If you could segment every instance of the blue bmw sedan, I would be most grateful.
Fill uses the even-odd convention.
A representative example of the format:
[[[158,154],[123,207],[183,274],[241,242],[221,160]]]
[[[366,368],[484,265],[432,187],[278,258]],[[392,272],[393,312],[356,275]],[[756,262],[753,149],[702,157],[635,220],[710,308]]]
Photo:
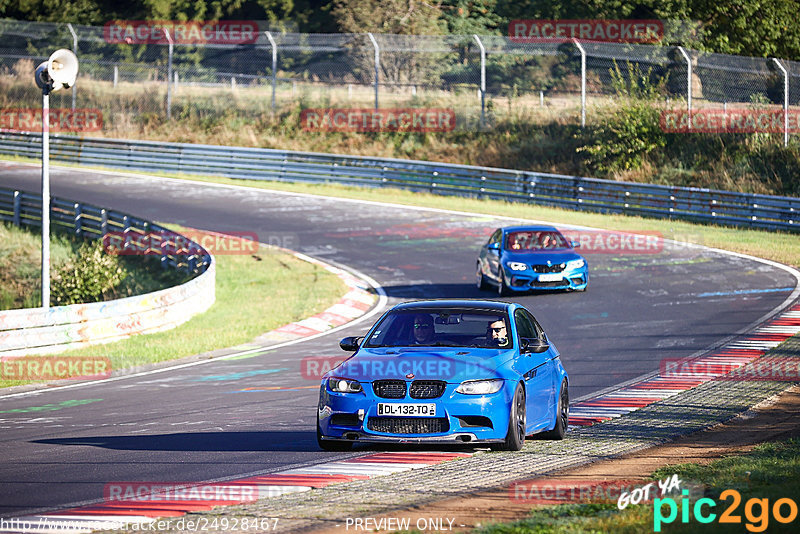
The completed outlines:
[[[568,377],[556,349],[532,314],[520,304],[490,301],[429,300],[399,304],[386,312],[364,336],[343,338],[340,347],[355,354],[322,377],[317,418],[317,439],[321,448],[327,450],[346,450],[358,442],[485,444],[500,450],[520,450],[527,435],[542,433],[553,439],[563,439],[567,429],[569,412]]]
[[[495,286],[499,295],[504,296],[512,292],[520,292],[534,290],[554,290],[585,291],[588,286],[588,262],[574,250],[577,244],[569,241],[553,226],[537,225],[535,226],[517,226],[497,229],[482,247],[477,261],[476,278],[478,288],[482,290]]]

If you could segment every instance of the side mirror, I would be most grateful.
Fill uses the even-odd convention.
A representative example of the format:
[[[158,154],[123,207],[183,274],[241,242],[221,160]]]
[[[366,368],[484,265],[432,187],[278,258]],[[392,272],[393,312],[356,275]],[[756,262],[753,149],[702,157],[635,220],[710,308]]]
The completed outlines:
[[[574,241],[571,241],[571,247],[575,249],[580,248],[580,242],[576,241],[572,240]]]
[[[536,338],[526,338],[521,340],[522,352],[531,353],[540,353],[544,352],[548,350],[550,346],[546,341]]]
[[[498,251],[500,247],[499,244],[500,243],[491,243],[487,245],[488,250],[491,250]]]
[[[341,349],[345,351],[352,352],[357,351],[361,342],[363,338],[359,337],[349,336],[351,337],[346,337],[340,340],[339,344]]]

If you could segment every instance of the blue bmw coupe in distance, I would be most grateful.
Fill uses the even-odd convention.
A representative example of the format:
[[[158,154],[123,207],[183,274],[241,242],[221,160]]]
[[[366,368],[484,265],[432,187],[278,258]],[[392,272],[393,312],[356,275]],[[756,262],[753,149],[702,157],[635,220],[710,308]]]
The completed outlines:
[[[481,249],[477,262],[476,276],[478,288],[482,290],[489,289],[491,285],[496,286],[499,296],[505,296],[510,293],[534,290],[554,290],[585,291],[588,286],[588,265],[585,259],[574,250],[577,244],[569,241],[553,226],[535,225],[537,226],[516,226],[497,229]]]
[[[556,349],[531,313],[520,304],[477,300],[431,300],[399,304],[385,313],[364,337],[348,337],[340,341],[341,348],[355,354],[322,377],[317,418],[317,439],[321,448],[327,450],[347,450],[356,442],[488,444],[494,449],[520,450],[527,435],[542,433],[552,439],[562,439],[567,431],[569,412],[568,377]]]

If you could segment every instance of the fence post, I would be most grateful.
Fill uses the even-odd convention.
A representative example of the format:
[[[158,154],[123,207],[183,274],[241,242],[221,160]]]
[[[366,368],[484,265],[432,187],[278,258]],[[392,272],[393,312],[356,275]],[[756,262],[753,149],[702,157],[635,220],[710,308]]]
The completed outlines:
[[[480,48],[481,74],[480,88],[481,102],[481,127],[485,127],[485,103],[486,81],[486,68],[485,70],[486,54],[485,49],[480,39],[477,34],[472,35]]]
[[[21,196],[20,191],[15,190],[13,197],[13,226],[20,226],[21,222]]]
[[[75,32],[71,23],[68,23],[67,26],[73,38],[73,51],[77,57],[78,54],[78,38],[76,32]],[[76,108],[76,84],[73,84],[72,89],[72,111],[74,112]]]
[[[773,57],[772,60],[777,66],[783,74],[784,78],[784,146],[788,146],[788,113],[789,95],[788,97],[789,89],[789,81],[788,72],[779,60]]]
[[[375,110],[377,110],[379,106],[379,91],[378,87],[379,81],[379,75],[380,53],[379,45],[371,32],[367,34],[373,45],[374,49],[374,75],[375,83],[374,81],[375,103]]]
[[[116,88],[117,88],[118,82],[118,66],[116,65],[114,65],[113,78],[113,87]]]
[[[578,49],[581,55],[581,127],[585,128],[586,112],[586,51],[576,38],[572,40]]]
[[[266,35],[270,43],[272,52],[272,100],[271,104],[272,106],[272,111],[275,112],[276,108],[276,85],[277,77],[276,79],[277,69],[277,48],[276,43],[271,34],[272,33],[267,30]]]
[[[173,67],[173,40],[170,35],[169,31],[165,27],[164,32],[169,44],[168,45],[168,62],[167,85],[167,119],[171,120],[171,106],[172,96],[171,89],[172,85],[171,83]]]
[[[678,46],[677,48],[687,62],[687,108],[689,115],[688,129],[692,129],[692,75],[693,77],[691,59],[687,52],[682,46]]]

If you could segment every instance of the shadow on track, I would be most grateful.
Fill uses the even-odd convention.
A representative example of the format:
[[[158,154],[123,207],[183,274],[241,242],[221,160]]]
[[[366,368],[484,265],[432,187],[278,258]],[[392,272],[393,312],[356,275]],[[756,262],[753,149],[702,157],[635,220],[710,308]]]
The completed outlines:
[[[300,432],[233,432],[207,432],[119,436],[96,436],[73,438],[62,438],[35,440],[34,443],[73,446],[91,446],[116,450],[182,451],[189,452],[249,452],[278,451],[319,452],[314,432]]]
[[[314,432],[199,432],[193,433],[159,434],[131,436],[102,436],[71,438],[60,438],[36,440],[32,443],[72,446],[91,446],[114,450],[148,451],[207,452],[266,452],[271,451],[320,452]],[[475,450],[475,446],[459,444],[446,445],[428,444],[360,443],[354,451],[373,452],[393,451],[398,452],[409,452],[420,451],[461,452]]]
[[[383,285],[383,289],[389,297],[409,299],[475,299],[498,300],[507,300],[523,296],[557,295],[568,293],[567,291],[537,290],[530,290],[509,295],[500,298],[496,289],[480,290],[472,283],[433,283],[429,284],[415,284]]]

